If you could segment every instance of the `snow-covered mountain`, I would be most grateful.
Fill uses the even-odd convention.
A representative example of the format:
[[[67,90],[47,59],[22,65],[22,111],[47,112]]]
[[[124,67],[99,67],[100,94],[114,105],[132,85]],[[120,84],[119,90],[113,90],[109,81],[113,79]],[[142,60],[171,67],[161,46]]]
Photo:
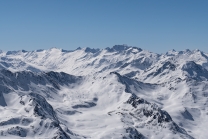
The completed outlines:
[[[71,51],[54,48],[47,50],[25,51],[26,50],[16,51],[0,52],[0,138],[40,138],[79,139],[83,138],[106,139],[112,138],[121,139],[154,139],[163,138],[204,139],[208,138],[208,134],[206,130],[208,123],[208,54],[198,50],[192,50],[179,51],[171,50],[164,54],[157,54],[135,47],[123,45],[116,45],[111,48],[99,49],[81,48]]]

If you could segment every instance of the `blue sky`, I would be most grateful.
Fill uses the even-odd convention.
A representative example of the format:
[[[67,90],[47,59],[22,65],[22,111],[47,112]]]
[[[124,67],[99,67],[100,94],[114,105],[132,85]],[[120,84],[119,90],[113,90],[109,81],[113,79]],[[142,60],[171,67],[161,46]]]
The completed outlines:
[[[0,49],[5,51],[10,50],[18,50],[23,49],[27,50],[46,49],[53,47],[61,48],[71,50],[81,47],[101,48],[110,47],[117,44],[127,44],[131,46],[136,46],[153,52],[162,53],[172,49],[180,50],[189,49],[199,49],[208,53],[208,0],[123,0],[42,0],[36,0],[32,1],[28,0],[0,0]]]

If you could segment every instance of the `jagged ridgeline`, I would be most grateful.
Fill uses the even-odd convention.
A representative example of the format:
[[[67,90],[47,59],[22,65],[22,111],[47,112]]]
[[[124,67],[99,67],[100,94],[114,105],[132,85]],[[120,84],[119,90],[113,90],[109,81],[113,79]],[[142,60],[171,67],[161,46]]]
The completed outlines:
[[[208,54],[198,50],[192,50],[178,51],[172,50],[164,54],[157,54],[135,47],[124,45],[116,45],[111,48],[99,49],[83,48],[79,48],[73,51],[54,48],[47,50],[25,51],[26,50],[16,51],[0,52],[0,138],[47,138],[66,139],[70,138],[75,139],[88,138],[103,139],[108,138],[123,139],[176,138],[191,139],[193,138],[206,139],[208,136],[206,129],[208,125],[207,115],[208,111]]]

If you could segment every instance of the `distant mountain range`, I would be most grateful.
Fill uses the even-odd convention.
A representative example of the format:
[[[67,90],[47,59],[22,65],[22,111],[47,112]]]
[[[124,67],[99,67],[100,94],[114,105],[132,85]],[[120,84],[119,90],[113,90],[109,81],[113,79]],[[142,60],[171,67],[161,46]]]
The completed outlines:
[[[176,139],[180,138],[185,139],[208,139],[208,134],[207,130],[208,122],[208,54],[198,50],[192,50],[179,51],[171,50],[164,54],[157,54],[140,48],[123,45],[116,45],[111,48],[100,49],[80,48],[72,51],[54,48],[46,50],[26,51],[25,50],[15,51],[0,52],[0,138],[18,138],[71,139],[80,139],[84,138],[101,139],[165,139]]]

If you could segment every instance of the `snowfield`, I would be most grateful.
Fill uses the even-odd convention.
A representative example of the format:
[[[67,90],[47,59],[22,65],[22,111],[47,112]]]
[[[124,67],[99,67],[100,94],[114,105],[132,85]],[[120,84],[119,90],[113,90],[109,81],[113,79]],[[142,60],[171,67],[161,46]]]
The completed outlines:
[[[4,52],[0,50],[0,138],[5,139],[15,138],[14,139],[26,138],[30,139],[34,138],[39,139],[127,139],[208,139],[208,133],[207,131],[208,123],[208,54],[198,50],[192,50],[179,51],[171,50],[164,54],[157,54],[135,47],[123,45],[116,45],[111,48],[99,49],[81,48],[71,51],[61,49],[53,48],[46,50],[24,51],[26,50]]]

